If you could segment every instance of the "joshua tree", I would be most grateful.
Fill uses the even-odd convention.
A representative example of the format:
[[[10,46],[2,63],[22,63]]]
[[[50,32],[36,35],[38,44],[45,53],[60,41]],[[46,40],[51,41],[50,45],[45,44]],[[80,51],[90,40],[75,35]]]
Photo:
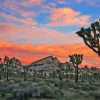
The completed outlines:
[[[10,72],[11,77],[14,79],[14,76],[15,70],[14,70],[16,66],[15,63],[15,57],[14,57],[10,59],[9,62],[9,67],[11,68],[9,72]]]
[[[4,62],[6,69],[5,68],[6,74],[6,78],[7,82],[9,79],[9,74],[8,76],[9,69],[8,71],[9,67],[9,63],[10,59],[6,56],[4,58]]]
[[[75,67],[75,83],[79,82],[78,81],[78,72],[79,66],[78,68],[79,64],[81,64],[83,59],[83,55],[81,54],[76,54],[68,56],[70,57],[70,62],[72,62],[74,67]]]
[[[85,29],[83,28],[81,28],[81,30],[75,33],[78,34],[78,37],[79,35],[82,39],[83,38],[85,44],[96,53],[97,53],[100,58],[100,18],[99,21],[97,21],[93,23],[92,23],[90,27]]]
[[[24,81],[28,80],[27,79],[27,75],[28,67],[27,66],[23,66],[24,73],[23,71],[24,77]]]
[[[2,58],[0,58],[0,81],[2,78],[2,71],[3,67]]]

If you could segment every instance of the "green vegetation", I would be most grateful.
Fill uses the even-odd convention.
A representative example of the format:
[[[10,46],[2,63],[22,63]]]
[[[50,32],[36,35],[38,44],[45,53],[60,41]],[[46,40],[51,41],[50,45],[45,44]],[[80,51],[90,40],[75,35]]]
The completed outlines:
[[[98,81],[94,79],[94,80],[85,81],[79,80],[79,81],[76,85],[73,79],[69,79],[63,78],[61,82],[57,77],[55,80],[53,78],[47,79],[45,79],[37,78],[33,80],[35,81],[26,81],[22,82],[10,81],[9,82],[5,81],[0,81],[0,100],[100,100],[100,80],[98,80]]]

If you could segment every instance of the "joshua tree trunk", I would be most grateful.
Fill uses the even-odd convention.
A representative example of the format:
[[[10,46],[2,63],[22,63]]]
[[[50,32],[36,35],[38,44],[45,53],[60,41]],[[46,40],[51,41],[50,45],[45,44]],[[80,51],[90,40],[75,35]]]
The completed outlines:
[[[0,67],[0,81],[2,78],[2,69]]]
[[[8,68],[8,62],[6,65],[6,80],[9,81],[9,77]]]
[[[24,81],[26,81],[27,77],[26,79],[27,75],[27,70],[28,69],[24,68]]]
[[[2,72],[0,72],[0,81],[2,78]]]
[[[78,81],[78,64],[75,68],[75,83],[79,82]]]
[[[26,79],[25,71],[26,72],[24,67],[24,82]]]

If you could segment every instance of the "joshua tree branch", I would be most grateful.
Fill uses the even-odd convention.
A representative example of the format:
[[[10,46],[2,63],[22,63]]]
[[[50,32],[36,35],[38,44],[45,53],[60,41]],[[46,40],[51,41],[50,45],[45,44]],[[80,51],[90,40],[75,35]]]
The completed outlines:
[[[86,45],[96,53],[98,53],[98,51],[94,49],[91,45],[89,45],[85,39],[83,39]]]

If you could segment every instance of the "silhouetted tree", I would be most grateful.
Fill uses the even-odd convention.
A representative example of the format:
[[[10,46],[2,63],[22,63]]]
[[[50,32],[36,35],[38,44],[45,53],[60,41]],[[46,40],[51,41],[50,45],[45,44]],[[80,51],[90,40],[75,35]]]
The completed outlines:
[[[24,73],[23,71],[24,77],[24,81],[28,80],[27,79],[27,74],[28,68],[25,66],[23,66]]]
[[[3,67],[2,58],[0,58],[0,81],[2,78],[2,71]]]
[[[83,59],[83,55],[81,54],[76,54],[68,56],[70,57],[70,62],[72,62],[74,67],[75,67],[75,83],[79,82],[78,81],[78,72],[79,66],[78,68],[79,64],[81,64]]]
[[[8,56],[5,56],[4,59],[5,68],[6,74],[6,80],[9,81],[9,62],[10,60]]]
[[[57,78],[58,77],[61,82],[62,80],[62,71],[58,70],[56,70],[57,74]]]
[[[85,44],[96,53],[97,53],[100,58],[100,18],[99,21],[97,21],[93,23],[92,23],[90,27],[85,29],[83,28],[81,28],[81,30],[75,33],[78,34],[78,37],[79,35],[82,39],[83,38]]]
[[[16,66],[15,63],[15,57],[14,57],[9,60],[9,64],[10,70],[9,69],[10,76],[12,76],[14,80],[14,76],[15,70],[14,70]]]

